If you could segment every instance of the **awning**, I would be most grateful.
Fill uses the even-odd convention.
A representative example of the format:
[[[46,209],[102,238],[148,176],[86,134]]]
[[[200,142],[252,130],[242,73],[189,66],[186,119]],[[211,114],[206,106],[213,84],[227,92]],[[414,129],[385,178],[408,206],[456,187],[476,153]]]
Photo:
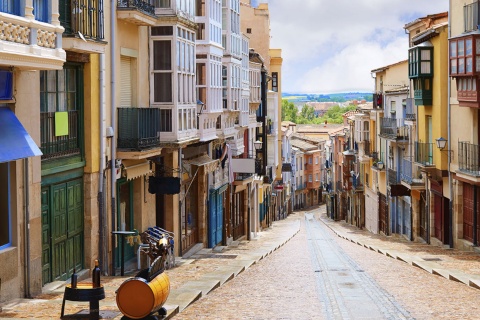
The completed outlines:
[[[204,166],[207,173],[210,173],[216,170],[218,164],[218,160],[213,159],[207,155],[202,155],[202,156],[192,159],[186,160],[185,159],[183,163],[187,170],[191,168],[187,168],[192,165],[199,166]]]
[[[41,156],[42,154],[39,148],[25,129],[14,113],[7,107],[0,107],[0,163],[36,156]]]
[[[128,180],[132,180],[139,177],[149,174],[153,171],[151,171],[150,162],[148,161],[143,161],[139,163],[137,162],[132,162],[124,159],[123,164],[124,166],[125,176]]]

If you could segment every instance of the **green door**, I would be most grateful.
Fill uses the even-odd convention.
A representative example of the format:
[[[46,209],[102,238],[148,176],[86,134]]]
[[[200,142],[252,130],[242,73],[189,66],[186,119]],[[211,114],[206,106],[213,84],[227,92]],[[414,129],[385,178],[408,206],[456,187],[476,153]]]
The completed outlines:
[[[133,181],[128,181],[123,179],[118,181],[117,182],[117,192],[118,196],[117,209],[117,230],[128,231],[133,231],[134,227],[134,219],[133,196]],[[128,261],[128,260],[133,258],[135,253],[134,251],[134,247],[130,245],[125,236],[123,239],[124,243],[124,261]],[[117,241],[116,254],[116,267],[120,266],[120,247],[119,242],[122,238],[118,237]]]
[[[42,188],[42,259],[43,283],[46,283],[57,280],[67,280],[72,273],[74,268],[78,270],[83,269],[83,181],[82,178]]]

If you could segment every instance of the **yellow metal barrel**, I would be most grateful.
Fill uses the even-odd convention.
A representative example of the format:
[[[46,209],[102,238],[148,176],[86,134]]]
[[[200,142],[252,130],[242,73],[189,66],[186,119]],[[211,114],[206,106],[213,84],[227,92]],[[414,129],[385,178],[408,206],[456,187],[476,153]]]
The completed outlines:
[[[170,284],[168,276],[163,272],[149,282],[142,278],[137,277],[129,279],[122,283],[117,291],[116,300],[119,310],[126,316],[133,319],[140,319],[145,317],[161,308],[167,299],[170,291]]]

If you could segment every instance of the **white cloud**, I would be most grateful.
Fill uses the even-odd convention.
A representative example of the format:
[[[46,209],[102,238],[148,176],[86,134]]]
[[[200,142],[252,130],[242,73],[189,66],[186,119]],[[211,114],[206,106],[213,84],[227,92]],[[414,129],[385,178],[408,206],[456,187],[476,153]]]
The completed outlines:
[[[269,0],[272,39],[271,47],[282,49],[283,63],[282,88],[284,92],[316,92],[320,93],[356,90],[373,90],[373,81],[370,74],[372,69],[406,59],[408,46],[408,37],[402,28],[405,24],[425,15],[448,11],[448,0],[336,0],[304,0],[300,3],[292,0]]]

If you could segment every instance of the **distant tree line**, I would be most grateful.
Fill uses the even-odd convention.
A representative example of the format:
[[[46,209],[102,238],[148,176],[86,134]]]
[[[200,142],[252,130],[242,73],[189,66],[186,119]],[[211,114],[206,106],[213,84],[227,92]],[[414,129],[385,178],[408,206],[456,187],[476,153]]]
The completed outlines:
[[[321,117],[316,117],[314,108],[305,104],[299,112],[293,103],[288,101],[285,98],[282,102],[282,121],[289,121],[293,122],[297,124],[320,124],[325,123],[326,120],[329,123],[339,124],[343,123],[343,119],[342,115],[346,112],[357,109],[353,104],[346,107],[341,107],[338,105],[333,106],[327,110],[327,112]]]

